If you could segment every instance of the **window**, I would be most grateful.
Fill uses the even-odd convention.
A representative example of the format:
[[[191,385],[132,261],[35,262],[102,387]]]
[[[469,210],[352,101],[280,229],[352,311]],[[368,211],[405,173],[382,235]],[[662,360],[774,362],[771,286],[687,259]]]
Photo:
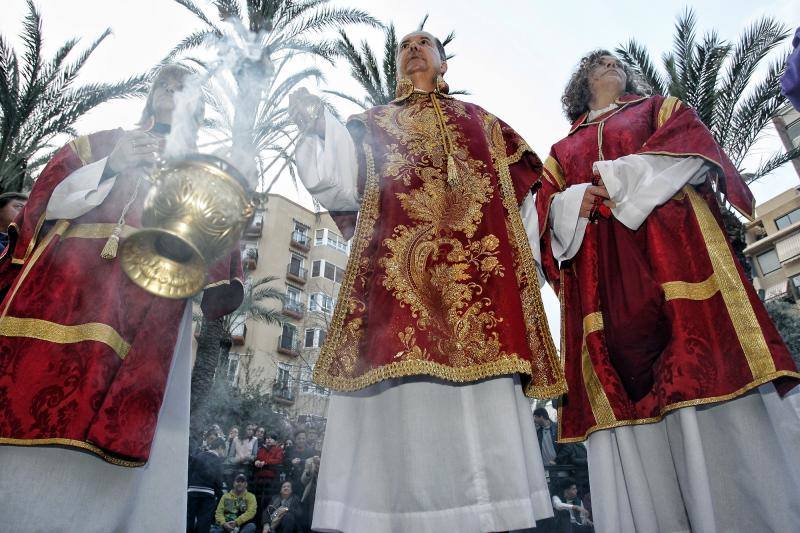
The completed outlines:
[[[334,233],[329,231],[328,234],[327,245],[344,253],[348,253],[349,249],[347,241],[340,236]]]
[[[228,380],[232,385],[236,384],[238,376],[239,364],[239,354],[235,353],[230,353],[228,360],[228,366],[226,376]]]
[[[328,314],[332,313],[334,305],[334,299],[330,296],[324,293],[312,293],[309,298],[309,311],[321,311]]]
[[[290,388],[292,385],[292,365],[285,363],[278,363],[278,367],[276,377],[276,382],[283,387]]]
[[[295,303],[300,303],[302,298],[302,290],[290,285],[287,285],[286,292],[286,297],[288,302]]]
[[[757,256],[757,259],[762,275],[766,275],[781,268],[781,264],[777,255],[776,251],[773,249]]]
[[[341,283],[344,276],[344,271],[343,269],[328,261],[322,260],[313,261],[312,268],[312,277],[323,277],[337,283]]]
[[[295,220],[294,223],[294,232],[307,237],[308,233],[309,227]]]
[[[309,348],[317,348],[321,347],[324,342],[326,335],[325,330],[317,328],[309,328],[305,330],[305,340],[304,347]]]
[[[292,342],[295,338],[297,334],[297,328],[292,324],[288,323],[284,323],[282,329],[282,344],[285,343],[287,347],[290,347]]]
[[[346,254],[349,253],[349,243],[342,237],[327,229],[320,229],[315,232],[315,246],[327,245]]]
[[[800,208],[797,208],[787,214],[775,219],[775,223],[778,230],[786,228],[795,223],[800,222]]]
[[[796,291],[800,291],[800,274],[799,274],[790,278],[790,282],[795,289]]]

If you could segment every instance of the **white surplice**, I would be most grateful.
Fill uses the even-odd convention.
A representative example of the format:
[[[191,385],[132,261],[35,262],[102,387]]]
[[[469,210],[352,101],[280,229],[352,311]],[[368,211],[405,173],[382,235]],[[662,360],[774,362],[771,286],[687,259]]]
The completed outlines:
[[[352,533],[385,533],[394,532],[437,533],[445,532],[476,533],[527,528],[553,514],[529,404],[523,394],[518,376],[502,376],[464,385],[424,376],[386,380],[352,393],[332,393],[319,475],[312,530]],[[300,141],[296,154],[300,179],[319,202],[329,210],[357,210],[359,205],[355,148],[347,129],[326,111],[325,141],[313,136]],[[535,235],[536,252],[538,248],[538,228],[527,228],[529,235]],[[528,212],[533,203],[526,202]]]
[[[786,398],[781,398],[770,383],[746,395],[724,403],[678,409],[657,423],[623,427],[595,432],[587,440],[593,518],[597,533],[748,533],[800,531],[800,447],[800,388],[795,388]],[[666,202],[686,184],[695,185],[705,181],[708,164],[699,158],[643,155],[630,155],[611,161],[600,161],[595,163],[612,200],[618,205],[612,210],[614,217],[631,229],[638,229],[652,210]],[[585,185],[570,186],[555,198],[551,206],[552,250],[559,262],[570,259],[579,252],[588,220],[577,216]]]
[[[185,532],[186,517],[192,320],[191,305],[187,304],[183,314],[149,460],[144,467],[130,468],[114,465],[86,452],[65,448],[0,446],[0,531],[19,533],[74,533]],[[105,164],[104,159],[75,171],[56,187],[47,206],[47,219],[73,219],[101,204],[110,191],[115,178],[100,181]]]

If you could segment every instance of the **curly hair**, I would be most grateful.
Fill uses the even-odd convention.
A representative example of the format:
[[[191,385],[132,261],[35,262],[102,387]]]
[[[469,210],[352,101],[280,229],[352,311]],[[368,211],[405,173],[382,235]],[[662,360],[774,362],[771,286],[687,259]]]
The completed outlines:
[[[572,75],[566,87],[561,99],[563,110],[569,121],[573,122],[588,110],[592,96],[589,84],[589,75],[593,68],[598,65],[603,56],[617,57],[609,51],[604,49],[596,49],[584,56],[580,61],[578,67]],[[627,78],[624,93],[646,96],[651,94],[651,89],[638,74],[622,61],[622,66]]]

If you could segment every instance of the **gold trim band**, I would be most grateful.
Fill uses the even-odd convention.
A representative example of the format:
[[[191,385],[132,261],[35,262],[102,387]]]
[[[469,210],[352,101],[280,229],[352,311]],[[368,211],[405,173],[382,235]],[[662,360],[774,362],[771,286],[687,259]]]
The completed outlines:
[[[120,359],[124,359],[130,350],[130,346],[112,327],[105,324],[94,322],[70,326],[39,319],[4,316],[0,319],[0,336],[32,338],[59,344],[69,344],[87,341],[101,342],[113,349]]]
[[[732,324],[754,379],[774,373],[776,369],[772,356],[734,261],[725,236],[706,202],[690,185],[685,188],[696,217],[705,243],[718,285]]]
[[[583,337],[581,355],[582,374],[591,409],[596,422],[600,424],[611,424],[617,420],[602,384],[595,370],[588,350],[587,339],[590,334],[600,331],[604,328],[602,313],[598,311],[585,316],[583,320]]]
[[[92,224],[79,224],[73,225],[63,234],[62,239],[72,238],[93,239],[108,239],[117,225],[116,223],[94,223]],[[125,224],[122,228],[122,238],[129,237],[135,231],[139,229]]]
[[[666,415],[675,410],[686,407],[699,406],[732,400],[761,385],[782,377],[788,377],[800,379],[800,373],[782,370],[755,380],[729,394],[673,403],[663,407],[657,416],[639,419],[621,420],[607,424],[599,424],[591,427],[581,437],[558,438],[558,443],[570,443],[583,441],[595,432],[620,427],[655,423],[661,421]],[[559,423],[559,435],[563,426]]]
[[[716,275],[712,274],[709,278],[704,281],[695,283],[680,281],[665,282],[662,286],[666,301],[677,299],[702,300],[707,300],[719,292],[719,286],[717,280]]]
[[[121,459],[109,454],[95,445],[87,442],[72,439],[60,438],[26,439],[19,439],[0,437],[0,445],[25,446],[31,447],[36,446],[63,446],[81,449],[89,452],[112,464],[125,467],[139,467],[145,465],[147,462],[133,461]]]

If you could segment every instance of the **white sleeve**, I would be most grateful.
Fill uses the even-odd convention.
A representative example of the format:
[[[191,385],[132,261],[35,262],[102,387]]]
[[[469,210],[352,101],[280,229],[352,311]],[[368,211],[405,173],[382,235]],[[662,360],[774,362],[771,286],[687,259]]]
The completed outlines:
[[[535,198],[533,194],[529,193],[520,207],[520,213],[522,220],[537,268],[538,283],[540,288],[544,285],[545,279],[543,271],[541,267],[541,257],[539,231],[538,216],[535,206]]]
[[[709,164],[699,157],[682,157],[632,154],[613,160],[595,162],[594,166],[600,174],[612,200],[617,204],[611,211],[617,219],[631,229],[636,230],[644,221],[654,208],[666,202],[687,183],[694,185],[702,183],[705,179]]]
[[[325,140],[321,139],[317,136],[306,136],[299,141],[295,154],[295,158],[300,178],[311,195],[327,209],[335,211],[355,211],[359,209],[360,199],[358,192],[358,166],[354,143],[346,127],[342,124],[326,109],[325,114]]]
[[[573,507],[572,505],[563,503],[558,496],[554,495],[552,498],[553,507],[556,511],[560,511],[564,510],[571,511]]]
[[[116,176],[100,181],[106,166],[107,157],[92,163],[84,166],[76,170],[55,187],[48,203],[45,216],[46,220],[65,219],[75,219],[101,204],[109,194],[115,182]]]
[[[554,195],[551,201],[549,220],[551,228],[551,247],[555,258],[560,262],[573,258],[580,249],[588,222],[588,218],[580,217],[580,209],[586,189],[592,184],[585,183],[571,186],[562,192]]]

